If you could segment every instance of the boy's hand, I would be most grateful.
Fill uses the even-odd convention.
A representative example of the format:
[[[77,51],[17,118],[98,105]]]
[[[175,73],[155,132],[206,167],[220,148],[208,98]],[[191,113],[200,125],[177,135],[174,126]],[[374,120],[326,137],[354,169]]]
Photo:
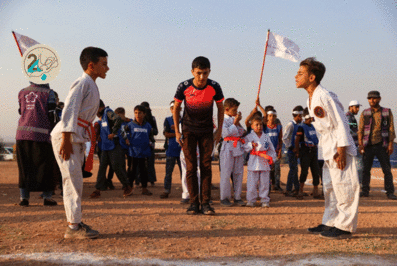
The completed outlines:
[[[171,128],[171,130],[175,130],[175,125],[172,125]]]
[[[69,160],[70,156],[70,154],[73,154],[73,149],[71,141],[71,132],[63,132],[62,135],[62,140],[59,153],[61,156],[65,161]]]
[[[179,132],[175,132],[175,137],[177,141],[181,147],[183,146],[183,142],[181,133]]]
[[[294,152],[296,157],[299,158],[299,149],[298,148],[294,148],[293,151]]]
[[[130,146],[130,143],[128,139],[125,141],[128,146]]]
[[[234,121],[234,125],[237,125],[235,126],[239,125],[240,120],[241,122],[242,117],[241,112],[238,112],[238,113],[235,118]]]
[[[255,148],[258,147],[258,144],[254,142],[252,142],[252,145],[253,149],[257,149]]]
[[[113,139],[115,135],[113,134],[109,134],[108,137],[109,140],[113,140]]]
[[[260,106],[260,101],[258,97],[255,102],[256,106]]]
[[[343,171],[346,166],[346,147],[339,147],[337,148],[337,152],[334,156],[334,160],[336,161],[338,168],[339,169]]]
[[[215,143],[219,143],[219,142],[221,138],[222,131],[223,130],[219,129],[215,131],[214,134],[214,139]]]

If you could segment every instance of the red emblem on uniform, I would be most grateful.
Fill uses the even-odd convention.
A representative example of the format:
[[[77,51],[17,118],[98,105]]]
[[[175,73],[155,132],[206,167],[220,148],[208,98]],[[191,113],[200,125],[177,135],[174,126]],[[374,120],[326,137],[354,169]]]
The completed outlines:
[[[318,106],[316,108],[315,106],[314,113],[315,115],[320,118],[324,118],[326,114],[325,110],[322,107]]]

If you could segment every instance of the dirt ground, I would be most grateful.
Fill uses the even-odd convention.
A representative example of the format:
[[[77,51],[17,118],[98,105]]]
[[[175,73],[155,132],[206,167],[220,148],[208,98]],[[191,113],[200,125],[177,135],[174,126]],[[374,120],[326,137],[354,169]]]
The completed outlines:
[[[329,240],[307,233],[306,229],[321,223],[324,201],[307,197],[302,201],[276,193],[271,194],[271,207],[267,209],[243,207],[222,207],[219,203],[219,189],[212,191],[215,216],[186,216],[187,205],[180,204],[181,196],[181,188],[178,170],[174,171],[172,193],[168,199],[160,199],[159,195],[163,190],[163,182],[165,171],[165,164],[157,163],[156,167],[158,183],[148,188],[153,192],[153,196],[144,196],[140,194],[140,188],[135,188],[133,197],[123,199],[121,185],[114,176],[116,190],[103,192],[100,199],[89,199],[89,194],[93,191],[99,162],[94,165],[93,177],[84,180],[83,205],[83,221],[102,233],[97,240],[64,240],[63,235],[66,228],[65,212],[59,189],[54,197],[59,205],[54,207],[45,207],[38,193],[31,193],[30,206],[26,208],[18,206],[19,198],[17,166],[16,162],[0,162],[0,256],[0,264],[24,265],[24,261],[5,259],[3,255],[60,252],[71,253],[88,253],[100,256],[110,256],[119,258],[194,259],[202,261],[224,258],[235,260],[258,258],[299,258],[316,255],[333,256],[337,255],[350,256],[376,255],[397,262],[397,202],[388,200],[384,193],[381,169],[373,169],[373,175],[371,196],[360,200],[358,230],[350,240]],[[219,187],[219,173],[217,165],[213,165],[213,183]],[[289,167],[283,165],[281,180],[285,184]],[[245,199],[245,189],[246,173],[244,174],[243,199]],[[304,190],[309,193],[312,187],[308,184]]]

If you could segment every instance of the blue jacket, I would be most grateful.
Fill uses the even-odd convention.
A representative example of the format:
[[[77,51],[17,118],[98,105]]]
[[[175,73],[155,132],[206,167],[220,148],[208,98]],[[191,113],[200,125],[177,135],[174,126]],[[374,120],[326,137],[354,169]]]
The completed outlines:
[[[130,143],[129,152],[129,156],[137,158],[147,158],[151,156],[152,152],[150,145],[150,138],[149,140],[150,133],[152,128],[150,124],[146,122],[145,121],[143,125],[139,125],[136,121],[132,121],[128,123],[128,127],[130,132],[130,135],[128,136]]]
[[[115,144],[114,141],[109,139],[107,135],[111,134],[111,130],[109,127],[109,123],[107,113],[110,111],[114,112],[110,109],[111,108],[106,107],[103,114],[101,122],[101,128],[100,132],[101,144],[100,149],[104,151],[107,151],[112,150],[115,148]]]
[[[168,147],[166,151],[166,156],[169,157],[179,157],[180,155],[181,148],[175,137],[171,138],[168,138]],[[168,117],[167,117],[164,122],[164,132],[173,133],[175,133],[175,130],[173,130],[172,131],[171,126],[174,125],[174,121],[172,116]]]
[[[279,142],[279,136],[282,129],[282,125],[278,124],[277,124],[275,128],[271,129],[266,126],[265,130],[265,134],[266,132],[270,138],[271,141],[275,149],[276,150],[277,150]]]

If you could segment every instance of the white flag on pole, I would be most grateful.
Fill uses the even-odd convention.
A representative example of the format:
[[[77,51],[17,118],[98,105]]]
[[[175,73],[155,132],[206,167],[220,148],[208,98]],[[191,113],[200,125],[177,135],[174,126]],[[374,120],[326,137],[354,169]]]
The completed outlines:
[[[15,32],[13,32],[13,33],[15,37],[20,50],[22,54],[21,57],[25,52],[26,50],[35,45],[40,43],[26,36],[19,34]]]
[[[300,60],[299,51],[299,47],[293,42],[287,38],[284,37],[271,32],[270,31],[268,42],[267,50],[266,54],[269,55],[286,59],[294,62],[298,62]]]

